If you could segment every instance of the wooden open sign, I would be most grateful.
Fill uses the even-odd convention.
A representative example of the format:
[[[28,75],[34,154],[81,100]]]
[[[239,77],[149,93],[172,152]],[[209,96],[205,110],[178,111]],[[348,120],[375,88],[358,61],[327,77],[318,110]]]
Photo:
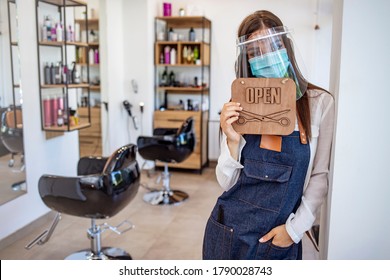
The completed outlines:
[[[254,134],[277,135],[288,135],[294,132],[296,116],[296,84],[292,79],[286,78],[240,78],[233,81],[232,86],[232,101],[240,103],[243,109],[240,113],[239,119],[233,125],[234,129],[241,134]]]

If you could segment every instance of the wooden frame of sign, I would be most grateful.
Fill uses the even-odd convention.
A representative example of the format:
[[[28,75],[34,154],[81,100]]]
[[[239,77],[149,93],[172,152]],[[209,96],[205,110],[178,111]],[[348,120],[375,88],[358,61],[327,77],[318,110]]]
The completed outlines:
[[[277,135],[289,135],[294,131],[296,118],[296,84],[292,79],[286,78],[239,78],[234,80],[231,87],[232,91],[232,101],[240,103],[243,109],[240,113],[239,119],[233,123],[234,129],[241,134],[254,134]]]

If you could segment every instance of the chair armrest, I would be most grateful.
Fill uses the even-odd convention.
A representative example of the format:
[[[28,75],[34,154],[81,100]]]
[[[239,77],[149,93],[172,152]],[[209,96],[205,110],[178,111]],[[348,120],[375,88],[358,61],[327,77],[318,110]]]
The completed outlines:
[[[79,159],[77,169],[77,173],[79,176],[86,175],[94,174],[98,174],[102,173],[103,170],[108,158],[106,157],[83,157]]]
[[[137,140],[137,143],[138,149],[142,149],[145,145],[157,144],[160,145],[167,145],[176,143],[176,135],[158,135],[154,136],[139,136]]]
[[[45,175],[47,174],[41,176],[38,183],[38,187],[41,198],[45,201],[45,197],[67,198],[75,200],[84,201],[87,199],[81,191],[80,186],[80,177],[68,177],[49,175]]]
[[[155,128],[153,131],[153,135],[175,135],[177,133],[178,129],[179,128]]]

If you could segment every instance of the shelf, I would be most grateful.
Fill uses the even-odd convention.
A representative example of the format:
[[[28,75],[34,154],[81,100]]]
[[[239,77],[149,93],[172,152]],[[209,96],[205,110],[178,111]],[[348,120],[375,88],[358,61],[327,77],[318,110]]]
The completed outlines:
[[[171,16],[167,17],[156,17],[157,20],[162,20],[166,22],[167,22],[168,27],[177,28],[185,28],[189,26],[195,28],[210,28],[211,26],[211,21],[206,18],[202,16]]]
[[[207,89],[209,88],[195,87],[159,87],[156,89],[161,90],[162,90],[179,93],[182,92],[188,92],[201,93],[209,90]]]
[[[87,66],[92,67],[100,67],[100,64],[94,64],[80,63],[75,63],[78,65],[83,67]]]
[[[87,21],[88,25],[88,29],[90,30],[99,29],[99,19],[97,18],[93,18],[95,19],[88,19]],[[86,24],[84,19],[76,19],[75,22],[79,24],[80,24],[81,29],[85,29]]]
[[[62,42],[54,41],[40,41],[39,44],[41,46],[50,46],[61,47],[67,45],[71,45],[79,47],[88,47],[88,44],[83,42],[70,42],[60,41]]]
[[[99,47],[99,42],[92,42],[88,43],[88,46],[91,47]]]
[[[201,63],[200,65],[194,64],[156,64],[156,66],[160,66],[175,67],[200,67],[209,66],[204,64],[202,65]]]
[[[11,42],[11,45],[14,46],[18,46],[18,42]]]
[[[206,45],[210,45],[209,43],[202,41],[167,41],[163,40],[165,41],[156,41],[156,44],[161,45],[194,45],[202,45],[202,44]]]
[[[93,91],[100,91],[101,89],[100,85],[90,85],[90,90]]]
[[[92,125],[89,123],[82,123],[84,124],[73,125],[75,126],[71,126],[70,125],[69,130],[67,125],[64,125],[60,127],[56,126],[46,126],[45,125],[44,130],[49,131],[59,131],[57,132],[66,131],[73,131],[89,127]]]
[[[69,6],[67,7],[76,6],[86,6],[87,4],[88,3],[78,0],[39,0],[39,2],[43,2],[45,3],[54,5],[59,6]]]
[[[45,84],[41,85],[41,88],[45,89],[54,88],[66,88],[64,87],[73,88],[88,88],[89,86],[88,84],[84,83],[82,84],[53,84],[47,85]]]

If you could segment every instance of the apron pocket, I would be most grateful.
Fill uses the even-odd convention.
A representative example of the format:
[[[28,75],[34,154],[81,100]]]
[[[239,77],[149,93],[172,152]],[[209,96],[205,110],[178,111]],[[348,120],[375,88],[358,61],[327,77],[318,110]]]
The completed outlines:
[[[285,196],[292,170],[291,166],[275,164],[248,159],[246,159],[244,163],[244,168],[241,176],[243,176],[239,192],[239,199],[256,207],[279,213],[282,201]]]
[[[211,216],[208,221],[206,226],[203,244],[203,260],[226,260],[231,259],[231,252],[233,233],[233,229],[221,224],[215,221]]]

